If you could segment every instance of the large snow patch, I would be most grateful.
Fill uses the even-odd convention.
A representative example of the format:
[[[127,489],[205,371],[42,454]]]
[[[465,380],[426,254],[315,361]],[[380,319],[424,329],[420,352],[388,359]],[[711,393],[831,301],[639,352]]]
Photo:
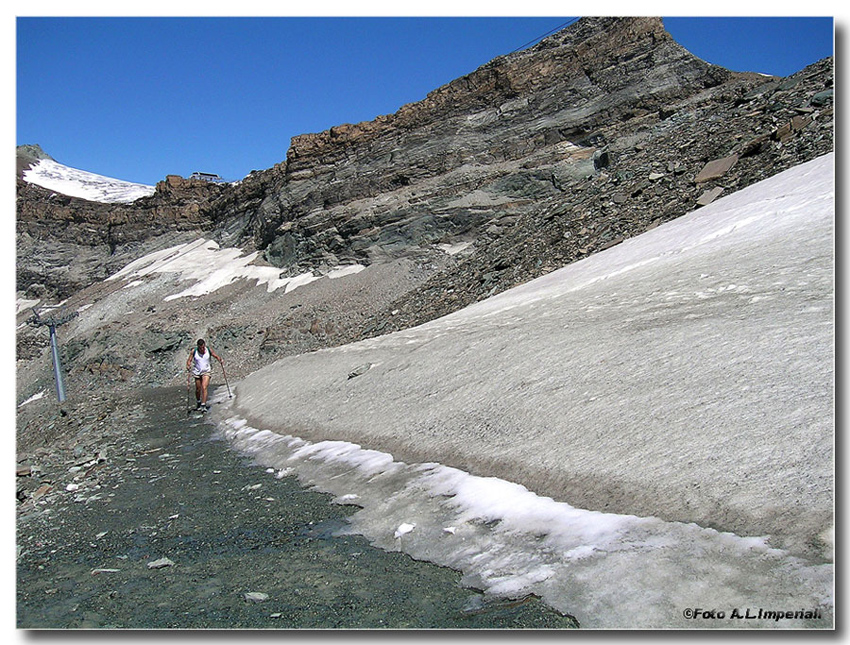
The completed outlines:
[[[409,463],[432,462],[518,484],[574,508],[695,525],[744,537],[763,537],[769,545],[815,561],[831,557],[834,493],[834,239],[834,156],[830,154],[766,180],[602,253],[420,327],[347,346],[284,359],[254,373],[236,387],[235,414],[263,432],[317,442],[350,442]],[[596,601],[596,612],[617,610],[618,596],[640,593],[648,605],[687,608],[692,598],[669,598],[680,587],[656,588],[623,589]],[[721,559],[699,572],[710,587],[712,571],[726,584],[747,586],[746,576],[733,576]],[[786,596],[792,604],[830,595],[829,577],[814,584],[820,591]],[[575,560],[605,556],[580,542],[573,545]],[[759,581],[742,595],[760,603],[759,588],[772,574],[761,569]],[[674,578],[681,562],[647,580]],[[669,551],[673,560],[700,555],[686,551]],[[788,566],[784,556],[777,560],[777,572]],[[626,559],[629,568],[650,559]]]

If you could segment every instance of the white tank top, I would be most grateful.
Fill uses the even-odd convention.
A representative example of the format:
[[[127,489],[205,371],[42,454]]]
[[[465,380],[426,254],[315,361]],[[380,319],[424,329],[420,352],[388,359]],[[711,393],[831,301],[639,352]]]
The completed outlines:
[[[203,373],[211,370],[211,355],[208,348],[202,356],[196,348],[194,351],[194,371],[197,373]]]

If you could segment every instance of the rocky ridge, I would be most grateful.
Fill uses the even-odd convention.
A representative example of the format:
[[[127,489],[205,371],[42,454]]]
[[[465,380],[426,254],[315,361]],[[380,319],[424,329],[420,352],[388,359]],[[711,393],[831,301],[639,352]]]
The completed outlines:
[[[729,72],[694,58],[667,34],[660,19],[585,18],[528,50],[502,57],[387,117],[295,138],[285,161],[231,186],[169,177],[158,184],[154,195],[127,205],[104,205],[52,193],[18,179],[18,294],[45,302],[66,299],[65,308],[81,314],[59,331],[70,396],[85,398],[89,393],[185,383],[182,364],[193,340],[202,335],[227,359],[227,373],[233,381],[280,357],[346,343],[424,322],[567,264],[690,211],[703,204],[833,149],[833,60],[828,58],[785,79]],[[162,300],[175,290],[175,277],[151,278],[143,289],[125,289],[122,281],[101,281],[137,257],[201,237],[262,254],[261,264],[279,267],[281,275],[324,274],[333,266],[360,263],[366,270],[339,280],[322,279],[287,293],[233,283],[201,297]],[[25,325],[30,309],[19,312],[17,337],[18,401],[53,388],[46,331]],[[18,409],[19,439],[26,448],[48,445],[56,436],[46,428],[56,412],[48,396]]]
[[[786,79],[772,79],[747,90],[723,86],[634,119],[639,123],[615,123],[598,131],[602,145],[593,155],[595,171],[591,176],[560,183],[560,194],[539,202],[534,210],[520,217],[493,218],[477,242],[478,249],[390,306],[397,313],[390,318],[383,312],[375,319],[375,328],[385,319],[392,323],[380,328],[383,333],[422,323],[601,251],[710,202],[833,149],[834,114],[831,88],[832,60],[824,60]]]
[[[344,261],[374,262],[422,244],[474,240],[495,216],[506,221],[536,209],[540,202],[562,192],[561,184],[593,174],[592,154],[599,148],[599,126],[661,107],[668,102],[725,82],[754,81],[753,75],[732,73],[697,60],[672,40],[659,19],[585,19],[527,51],[506,55],[430,93],[425,99],[367,123],[341,125],[322,133],[295,137],[287,155],[284,185],[262,203],[250,232],[257,247],[265,249],[265,259],[277,266],[307,266]]]

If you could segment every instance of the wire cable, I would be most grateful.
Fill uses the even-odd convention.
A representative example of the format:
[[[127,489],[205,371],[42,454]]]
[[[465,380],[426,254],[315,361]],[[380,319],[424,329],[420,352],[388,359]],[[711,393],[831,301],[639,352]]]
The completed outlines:
[[[531,45],[536,43],[550,35],[576,22],[580,18],[576,17],[571,19],[564,23],[558,26],[546,33],[524,44],[509,53],[512,54],[522,50]]]

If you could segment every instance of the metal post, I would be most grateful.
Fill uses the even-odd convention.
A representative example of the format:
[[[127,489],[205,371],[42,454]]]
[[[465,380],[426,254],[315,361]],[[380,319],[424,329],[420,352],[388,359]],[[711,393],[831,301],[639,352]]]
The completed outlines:
[[[60,403],[65,401],[66,395],[62,373],[62,369],[56,334],[56,327],[69,321],[78,315],[76,312],[66,314],[59,312],[48,318],[42,319],[37,309],[33,309],[33,314],[27,322],[32,325],[37,327],[42,326],[48,326],[50,334],[50,343],[57,397]]]
[[[56,336],[56,325],[49,325],[50,337],[50,341],[52,356],[55,382],[58,400],[60,403],[65,401],[66,397],[62,373],[61,363]]]

